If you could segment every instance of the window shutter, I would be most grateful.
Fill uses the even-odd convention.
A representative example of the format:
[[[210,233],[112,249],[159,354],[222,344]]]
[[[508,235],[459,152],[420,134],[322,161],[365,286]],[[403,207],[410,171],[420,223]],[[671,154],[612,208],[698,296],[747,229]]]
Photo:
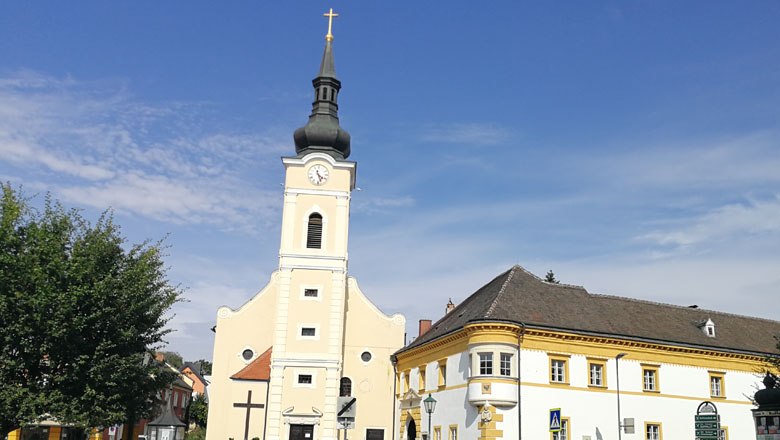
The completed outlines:
[[[322,241],[322,236],[323,224],[322,217],[319,213],[314,213],[309,216],[307,236],[307,243],[306,247],[313,249],[321,249]]]

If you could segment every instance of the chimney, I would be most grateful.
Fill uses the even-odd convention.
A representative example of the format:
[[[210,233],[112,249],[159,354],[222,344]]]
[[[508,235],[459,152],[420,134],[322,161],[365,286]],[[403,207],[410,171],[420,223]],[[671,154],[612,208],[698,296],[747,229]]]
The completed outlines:
[[[422,336],[425,333],[430,330],[430,329],[432,325],[432,320],[428,319],[422,319],[420,320],[419,321],[419,326],[418,337]]]
[[[446,309],[445,314],[447,314],[452,311],[455,307],[455,305],[450,298],[446,306]]]

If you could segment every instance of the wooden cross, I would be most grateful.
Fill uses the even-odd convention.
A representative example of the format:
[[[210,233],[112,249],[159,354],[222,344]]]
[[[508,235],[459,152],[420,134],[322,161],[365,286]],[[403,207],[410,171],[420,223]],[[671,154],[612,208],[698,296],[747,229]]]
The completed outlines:
[[[236,408],[246,408],[245,431],[244,436],[244,440],[248,440],[248,435],[250,419],[250,413],[251,409],[256,408],[264,408],[263,404],[253,403],[251,402],[252,398],[252,391],[248,390],[247,403],[235,403],[232,405]]]
[[[322,15],[329,18],[328,27],[328,34],[326,35],[326,39],[327,41],[331,41],[333,40],[332,29],[332,24],[333,18],[338,16],[340,14],[334,13],[332,8],[330,8],[329,12]]]

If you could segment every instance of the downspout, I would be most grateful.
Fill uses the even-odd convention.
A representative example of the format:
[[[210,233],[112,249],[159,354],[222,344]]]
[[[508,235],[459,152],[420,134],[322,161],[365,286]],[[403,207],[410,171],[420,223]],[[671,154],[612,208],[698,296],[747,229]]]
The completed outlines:
[[[397,358],[395,355],[391,355],[390,359],[393,367],[393,391],[392,396],[393,402],[392,409],[392,426],[391,424],[393,434],[391,439],[395,439],[397,433],[395,429],[396,427],[395,423],[396,419],[396,400],[398,380],[397,379]]]
[[[522,407],[521,402],[521,354],[522,348],[521,346],[524,334],[526,329],[524,324],[520,323],[521,329],[518,335],[518,340],[517,383],[517,403],[518,425],[518,439],[522,440],[522,417],[521,413]]]

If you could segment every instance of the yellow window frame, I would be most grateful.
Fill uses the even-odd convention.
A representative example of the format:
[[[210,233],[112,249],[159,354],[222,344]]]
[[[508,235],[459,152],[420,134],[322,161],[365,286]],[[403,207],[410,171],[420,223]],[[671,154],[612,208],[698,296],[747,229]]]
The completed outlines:
[[[446,381],[446,375],[447,359],[440,359],[438,362],[438,366],[437,370],[438,376],[438,385],[439,389],[445,388],[447,384]]]
[[[569,367],[570,355],[548,353],[548,371],[547,369],[548,379],[550,384],[565,385],[569,385],[570,383]],[[552,372],[553,362],[558,361],[563,362],[563,381],[554,381],[553,379]]]
[[[418,391],[421,395],[426,389],[426,371],[427,365],[420,365],[418,368]]]
[[[561,417],[560,420],[561,426],[562,427],[563,427],[565,423],[566,427],[566,428],[565,432],[566,436],[565,438],[560,438],[559,436],[559,440],[571,440],[571,426],[570,417]],[[554,440],[554,432],[550,432],[550,440]]]
[[[657,426],[658,426],[658,431],[659,435],[658,440],[663,440],[663,427],[661,422],[651,421],[645,421],[644,424],[643,439],[647,440],[647,434],[648,426],[652,425]]]
[[[709,373],[708,385],[710,394],[710,397],[717,399],[726,399],[725,376],[725,372],[711,371]],[[712,389],[712,383],[714,378],[719,379],[720,383],[720,394],[718,395],[713,394]]]
[[[643,392],[660,393],[660,373],[659,375],[660,366],[656,364],[641,364],[642,370],[642,375],[641,379],[642,387]],[[645,386],[645,371],[652,371],[654,374],[654,389],[647,389]]]
[[[589,387],[598,388],[607,388],[607,363],[605,359],[587,358],[587,382]],[[591,365],[597,365],[601,366],[601,385],[596,385],[591,383]]]

